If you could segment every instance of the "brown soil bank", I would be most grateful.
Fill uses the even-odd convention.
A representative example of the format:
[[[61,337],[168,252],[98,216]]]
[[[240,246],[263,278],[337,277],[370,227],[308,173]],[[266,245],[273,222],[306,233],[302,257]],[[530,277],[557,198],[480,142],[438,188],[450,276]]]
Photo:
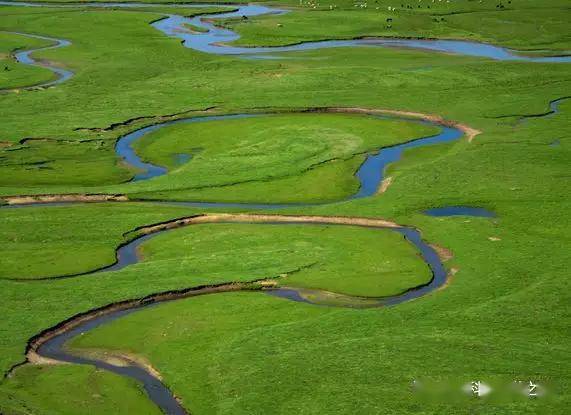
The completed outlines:
[[[206,214],[187,217],[152,225],[137,228],[135,231],[141,234],[149,234],[175,228],[194,224],[223,222],[242,223],[307,223],[336,224],[370,227],[397,228],[402,227],[399,224],[382,219],[357,217],[332,216],[293,215],[249,214],[221,214]]]
[[[54,195],[45,194],[43,195],[32,195],[12,196],[8,196],[1,198],[9,205],[18,205],[52,203],[67,202],[81,202],[85,203],[94,202],[107,202],[109,201],[122,202],[130,200],[124,195],[96,194],[52,194]]]
[[[481,134],[481,131],[462,123],[451,120],[447,120],[438,115],[398,110],[384,109],[372,109],[357,107],[327,107],[322,109],[324,112],[355,113],[369,114],[392,115],[407,118],[420,119],[444,126],[453,127],[459,129],[465,134],[468,141],[471,142],[475,136]],[[319,107],[315,110],[319,111]]]

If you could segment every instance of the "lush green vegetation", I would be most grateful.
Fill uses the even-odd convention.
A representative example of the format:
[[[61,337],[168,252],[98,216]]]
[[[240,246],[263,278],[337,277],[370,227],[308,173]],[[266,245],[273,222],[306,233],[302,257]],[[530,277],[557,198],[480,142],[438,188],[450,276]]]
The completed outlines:
[[[493,299],[487,300],[445,299],[448,293],[421,300],[424,306],[413,304],[391,309],[362,311],[319,307],[266,297],[258,292],[207,296],[168,304],[151,311],[136,313],[74,341],[73,347],[132,352],[149,357],[173,389],[179,391],[184,404],[193,412],[231,414],[262,413],[270,407],[273,413],[379,413],[388,408],[394,413],[469,413],[473,411],[498,414],[529,412],[565,413],[561,394],[550,401],[535,401],[519,398],[509,404],[465,399],[432,405],[415,400],[410,387],[412,379],[427,378],[460,379],[463,384],[474,377],[511,383],[513,376],[553,376],[560,379],[566,376],[564,370],[553,362],[564,360],[564,349],[543,343],[532,347],[524,342],[514,344],[513,330],[506,335],[501,317],[494,314],[493,321],[480,325],[478,315],[485,315],[497,307]],[[551,355],[552,364],[545,366],[533,363],[540,350]],[[539,327],[520,327],[519,337],[534,336]],[[526,299],[513,297],[515,303]],[[562,389],[550,391],[559,395]],[[518,359],[509,359],[515,352]]]
[[[80,185],[94,185],[112,181],[128,181],[132,175],[128,170],[121,166],[113,152],[113,143],[108,140],[71,141],[55,140],[43,140],[29,140],[0,149],[0,186],[13,186],[15,182],[25,186],[51,185],[55,183],[69,186]]]
[[[569,65],[502,62],[416,51],[375,48],[336,49],[288,54],[294,58],[269,61],[207,55],[185,49],[147,24],[161,14],[136,11],[88,11],[2,7],[0,29],[42,34],[72,40],[73,46],[37,54],[73,69],[77,74],[69,82],[44,91],[1,95],[0,191],[3,195],[87,191],[124,192],[147,197],[211,197],[220,200],[240,200],[240,195],[278,200],[287,193],[308,201],[316,192],[345,194],[355,186],[346,175],[359,163],[350,155],[421,133],[417,126],[356,116],[288,115],[206,125],[177,125],[139,143],[141,155],[173,168],[172,174],[148,183],[122,184],[131,174],[112,155],[116,137],[170,114],[196,115],[185,111],[216,106],[219,113],[241,112],[261,107],[356,106],[400,109],[431,113],[466,123],[483,131],[471,144],[464,141],[410,151],[387,172],[395,179],[384,195],[323,206],[288,208],[289,213],[383,217],[419,227],[426,239],[454,251],[446,266],[458,269],[447,289],[394,308],[359,310],[319,307],[266,296],[261,292],[220,294],[169,303],[133,314],[81,337],[72,347],[124,351],[146,356],[191,413],[399,413],[566,414],[570,403],[568,308],[569,177],[571,100],[561,104],[558,116],[520,120],[517,115],[545,112],[549,100],[570,94]],[[290,274],[282,280],[297,286],[314,286],[351,293],[396,291],[403,286],[376,285],[380,270],[393,282],[417,283],[425,270],[409,246],[392,233],[354,228],[216,224],[191,227],[160,235],[142,246],[145,261],[117,272],[57,281],[0,281],[3,303],[0,331],[0,366],[3,372],[22,360],[26,342],[33,335],[77,313],[117,301],[170,289]],[[360,9],[350,2],[320,3],[317,9],[302,7],[286,15],[230,23],[248,44],[285,44],[307,39],[380,35],[484,39],[524,50],[566,51],[571,48],[566,29],[570,16],[565,0],[501,2],[460,0],[387,14],[388,0]],[[135,227],[201,212],[197,209],[143,203],[0,210],[0,240],[3,278],[53,276],[92,269],[114,261],[115,249]],[[135,384],[109,374],[82,367],[22,367],[0,383],[0,413],[69,413],[150,412],[154,409]],[[461,402],[418,403],[411,395],[409,385],[417,377],[508,382],[518,379],[552,383],[550,398],[496,403],[477,399]],[[424,208],[450,205],[482,206],[496,211],[498,219],[432,218],[419,214]],[[294,178],[275,180],[256,188],[214,189],[190,190],[189,179],[208,185],[252,177],[267,178],[272,164]],[[313,161],[339,155],[349,160],[312,178],[301,174],[300,162],[316,144],[327,143]],[[208,163],[239,150],[270,144],[284,153],[244,157],[242,169],[224,161],[214,169]],[[191,162],[178,166],[172,156],[176,153],[193,153]],[[336,129],[341,139],[328,139],[323,125]],[[36,75],[16,71],[33,85]],[[379,124],[387,134],[376,135]]]
[[[117,271],[78,278],[29,283],[9,281],[5,279],[55,276],[87,271],[112,263],[115,258],[115,247],[127,239],[130,231],[138,226],[192,214],[192,210],[180,208],[162,208],[149,204],[98,204],[70,207],[4,209],[0,211],[3,225],[2,246],[10,248],[3,251],[2,291],[11,307],[5,316],[6,325],[22,334],[2,338],[2,366],[4,370],[22,354],[21,343],[45,326],[55,324],[67,315],[106,304],[121,297],[134,297],[178,287],[276,277],[283,275],[281,281],[288,285],[309,286],[365,295],[384,295],[426,282],[428,270],[416,255],[415,250],[394,233],[387,230],[360,229],[335,226],[290,226],[222,224],[193,226],[157,236],[141,246],[142,262]],[[69,296],[70,289],[76,293]]]
[[[115,248],[127,239],[124,234],[143,224],[158,222],[175,216],[183,216],[189,210],[169,208],[158,212],[151,205],[92,205],[73,207],[44,208],[31,210],[27,208],[21,209],[5,209],[0,212],[2,219],[2,242],[4,246],[11,245],[9,255],[5,255],[0,276],[4,278],[32,278],[54,276],[84,272],[108,265],[115,261]],[[35,252],[33,259],[29,257],[29,252]]]
[[[22,359],[23,346],[28,338],[47,326],[53,325],[70,315],[126,298],[136,298],[155,292],[188,286],[276,277],[287,285],[316,287],[363,295],[387,295],[424,282],[429,275],[425,266],[416,256],[412,247],[390,231],[321,226],[219,225],[198,225],[158,236],[142,246],[143,262],[116,272],[77,278],[32,283],[0,281],[6,304],[11,304],[4,314],[4,326],[8,335],[0,337],[1,363],[3,370]],[[102,204],[71,207],[44,208],[20,209],[0,210],[4,231],[2,245],[11,247],[4,252],[3,277],[27,277],[64,274],[83,271],[110,263],[114,258],[114,247],[124,240],[122,235],[139,225],[157,222],[193,212],[182,208],[159,209],[151,204]],[[0,405],[6,406],[14,398],[11,379]],[[16,382],[34,387],[36,377],[21,377],[17,370]],[[38,253],[31,258],[29,252]]]
[[[148,268],[151,273],[165,272],[183,279],[196,274],[210,282],[238,281],[283,275],[279,282],[284,285],[323,289],[346,294],[375,297],[395,294],[428,281],[431,273],[416,254],[415,248],[404,242],[401,236],[388,230],[367,229],[333,226],[316,226],[229,225],[217,224],[213,225],[198,225],[159,235],[142,246],[141,251],[144,261],[132,268]],[[115,259],[115,247],[130,238],[129,231],[141,224],[156,222],[177,212],[188,214],[188,210],[170,208],[160,215],[153,214],[153,205],[94,205],[82,207],[68,207],[37,209],[32,216],[28,209],[1,210],[4,233],[2,243],[12,245],[9,255],[5,255],[0,277],[6,279],[48,277],[89,271],[113,263]],[[32,261],[29,257],[29,252],[37,252]]]
[[[119,187],[92,187],[89,191],[130,193],[132,197],[160,199],[287,202],[337,200],[345,198],[358,191],[359,182],[353,175],[368,153],[381,147],[437,133],[438,128],[403,121],[381,120],[377,118],[354,115],[305,115],[297,114],[191,124],[180,124],[167,127],[145,136],[133,146],[144,159],[169,168],[170,175],[149,181],[134,183]],[[1,150],[4,155],[0,170],[5,173],[0,181],[0,186],[11,188],[15,180],[23,186],[41,186],[45,192],[54,191],[48,187],[56,183],[60,190],[64,184],[67,192],[84,191],[86,186],[112,182],[128,181],[133,173],[120,166],[112,149],[112,140],[94,140],[87,141],[28,141],[21,145],[7,146]],[[193,156],[191,162],[181,164],[176,158],[180,153]],[[331,183],[326,188],[322,183]]]
[[[117,375],[85,366],[75,366],[71,365],[53,366],[28,366],[20,368],[15,375],[0,391],[0,405],[7,400],[10,404],[9,414],[20,415],[35,413],[55,415],[75,415],[79,413],[83,413],[87,410],[91,413],[132,413],[150,415],[157,415],[161,413],[146,397],[144,393],[135,382]]]

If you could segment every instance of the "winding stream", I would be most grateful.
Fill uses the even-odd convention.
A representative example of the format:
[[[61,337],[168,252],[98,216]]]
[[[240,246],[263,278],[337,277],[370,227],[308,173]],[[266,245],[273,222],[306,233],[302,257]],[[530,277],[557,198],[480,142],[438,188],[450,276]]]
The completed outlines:
[[[364,114],[381,119],[399,119],[438,127],[441,131],[434,135],[409,140],[402,143],[384,147],[366,154],[365,159],[354,175],[359,180],[359,187],[357,192],[338,202],[374,196],[378,191],[385,178],[385,170],[388,165],[399,160],[404,150],[408,149],[452,142],[457,140],[469,132],[462,125],[446,121],[418,117],[423,114],[414,114],[413,116],[401,115],[381,110],[366,110],[355,108],[320,108],[313,111],[320,113],[333,113]],[[117,141],[115,148],[117,156],[123,160],[126,165],[142,171],[133,177],[132,181],[143,181],[168,174],[168,169],[143,160],[135,151],[133,144],[148,134],[173,125],[201,123],[218,122],[228,120],[277,115],[286,113],[280,112],[266,113],[246,113],[192,117],[167,121],[140,128],[121,137]],[[165,201],[145,200],[153,203],[205,208],[278,209],[292,207],[307,207],[333,203],[334,202],[316,203],[254,203],[238,202],[234,203],[202,201]],[[48,205],[57,206],[78,203],[74,201],[34,202],[8,205],[3,208],[15,208],[40,205]]]
[[[301,289],[288,287],[280,288],[265,288],[265,292],[271,295],[295,301],[319,305],[366,308],[396,305],[417,298],[443,286],[447,279],[447,271],[435,250],[422,240],[420,233],[414,228],[400,226],[383,220],[330,217],[308,217],[261,215],[204,215],[183,219],[148,227],[146,233],[118,249],[117,254],[118,261],[116,265],[98,271],[107,272],[119,269],[139,261],[136,254],[136,248],[142,243],[164,232],[184,226],[212,223],[298,224],[317,226],[329,225],[342,226],[357,226],[393,230],[399,233],[410,243],[417,248],[422,258],[430,269],[433,277],[427,284],[409,289],[398,295],[375,298],[356,297],[326,292],[322,290]],[[104,360],[82,355],[80,351],[68,351],[65,347],[68,341],[102,325],[111,322],[131,313],[161,302],[174,300],[191,296],[241,290],[241,285],[222,284],[217,286],[163,293],[144,299],[126,301],[124,306],[108,307],[105,313],[95,310],[90,313],[92,317],[79,316],[66,323],[67,327],[56,327],[41,335],[29,345],[28,351],[45,358],[79,364],[89,364],[136,380],[142,383],[149,397],[167,414],[185,414],[186,412],[168,389],[153,373],[134,361],[129,361],[123,365],[114,365]]]
[[[66,351],[65,344],[70,340],[104,324],[109,323],[133,312],[149,306],[142,303],[140,306],[124,310],[119,310],[113,313],[102,315],[89,320],[80,325],[69,330],[60,335],[54,337],[40,346],[36,351],[37,354],[43,357],[66,363],[91,365],[110,372],[136,380],[141,384],[149,397],[161,410],[165,414],[173,415],[188,414],[176,399],[168,388],[156,377],[147,371],[147,369],[135,363],[128,363],[124,366],[112,364],[100,359],[81,356],[70,352]]]
[[[212,20],[262,16],[263,15],[280,15],[289,11],[271,7],[256,5],[240,5],[238,10],[221,14],[206,14],[188,18],[180,15],[170,15],[161,20],[151,23],[154,27],[169,36],[181,39],[184,46],[201,52],[228,55],[266,54],[284,52],[315,50],[328,48],[364,46],[397,47],[420,49],[469,56],[481,57],[506,61],[549,62],[571,62],[571,56],[529,57],[509,49],[488,44],[461,40],[411,39],[368,37],[355,39],[339,40],[308,41],[286,46],[258,47],[241,47],[227,44],[239,39],[241,35],[228,29],[217,26]],[[194,33],[185,29],[185,23],[204,29],[206,33]]]
[[[319,217],[271,215],[240,215],[218,214],[187,218],[147,227],[147,231],[118,248],[116,254],[116,263],[91,272],[44,278],[49,279],[78,277],[116,271],[138,262],[137,248],[143,243],[161,233],[187,225],[211,222],[321,225],[358,226],[389,229],[399,233],[418,250],[420,255],[431,271],[432,277],[428,283],[390,297],[370,298],[351,296],[321,290],[291,287],[265,288],[265,293],[292,301],[303,302],[317,305],[364,308],[391,306],[423,296],[443,286],[447,279],[447,272],[436,251],[423,240],[418,230],[377,219],[332,217]],[[71,321],[47,330],[29,344],[27,352],[28,359],[35,356],[78,364],[88,364],[140,381],[151,400],[167,414],[186,414],[184,409],[162,381],[151,371],[133,360],[121,365],[115,365],[105,360],[76,351],[69,351],[64,347],[70,339],[152,304],[190,296],[219,292],[236,291],[240,286],[224,284],[219,286],[184,290],[174,293],[159,293],[148,298],[127,301],[125,306],[110,305],[103,310],[94,310],[71,318]],[[441,132],[433,136],[424,137],[381,149],[367,156],[355,175],[360,181],[359,191],[347,199],[370,197],[376,193],[380,184],[383,180],[385,167],[390,163],[399,159],[404,149],[454,141],[466,134],[476,134],[475,130],[459,125],[449,127],[453,123],[431,119],[414,119],[392,114],[391,118],[404,118],[413,122],[429,123],[441,127]],[[198,117],[170,121],[145,127],[130,133],[119,139],[115,150],[126,162],[144,170],[135,180],[148,180],[168,173],[166,169],[143,161],[135,152],[132,145],[135,141],[154,131],[178,123],[217,122],[230,119],[264,116],[271,114],[235,114]],[[231,205],[250,208],[273,208],[292,205],[234,204],[207,202],[174,202],[179,204],[206,207],[227,207]],[[455,214],[473,215],[474,211],[459,207],[454,210]],[[331,112],[364,113],[362,109],[336,109]],[[375,114],[373,110],[366,110],[368,115],[387,119],[387,114]]]
[[[559,105],[567,100],[571,99],[570,95],[553,100],[549,102],[549,109],[547,112],[539,114],[524,115],[520,116],[520,120],[532,119],[537,118],[548,118],[554,116],[560,112]]]
[[[49,46],[24,50],[14,53],[14,57],[17,62],[22,64],[45,68],[51,71],[56,75],[56,79],[46,82],[24,87],[1,90],[0,91],[7,91],[16,89],[21,90],[26,90],[52,86],[66,81],[73,76],[73,72],[53,65],[49,62],[39,61],[33,58],[31,54],[35,52],[49,50],[68,46],[72,43],[67,40],[25,33],[15,32],[4,32],[53,42],[53,44]]]

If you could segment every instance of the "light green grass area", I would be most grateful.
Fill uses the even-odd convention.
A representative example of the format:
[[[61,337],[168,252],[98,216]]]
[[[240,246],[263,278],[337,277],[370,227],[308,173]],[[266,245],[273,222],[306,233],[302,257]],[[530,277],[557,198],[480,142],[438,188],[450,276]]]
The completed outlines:
[[[473,140],[412,150],[386,172],[395,179],[384,195],[327,205],[286,209],[287,213],[380,217],[417,227],[427,241],[452,250],[454,257],[445,264],[457,271],[446,288],[393,308],[354,310],[295,303],[259,292],[218,294],[178,301],[137,312],[82,337],[73,347],[127,351],[146,357],[192,414],[345,414],[352,413],[489,414],[567,414],[570,406],[569,347],[569,167],[571,155],[571,100],[562,103],[556,116],[518,121],[517,115],[545,113],[549,100],[570,95],[569,65],[505,62],[404,49],[346,48],[283,54],[280,60],[251,60],[202,54],[185,48],[148,25],[161,14],[136,11],[90,11],[1,7],[0,30],[35,33],[72,40],[71,47],[38,53],[38,57],[63,64],[77,74],[67,82],[47,90],[5,94],[0,98],[0,194],[122,192],[145,197],[188,197],[196,182],[219,184],[274,174],[268,165],[295,176],[265,183],[193,190],[191,195],[226,200],[278,200],[294,193],[306,198],[354,189],[355,149],[401,140],[404,132],[418,134],[417,126],[356,116],[286,115],[240,122],[173,127],[140,144],[141,155],[173,169],[167,177],[139,184],[120,184],[132,174],[114,159],[113,146],[118,136],[165,118],[197,115],[186,111],[216,106],[217,113],[236,113],[255,108],[297,108],[323,106],[386,108],[430,113],[468,124],[484,132]],[[223,224],[191,227],[158,236],[143,245],[144,261],[118,272],[57,281],[1,281],[0,366],[2,373],[23,360],[27,339],[75,314],[118,301],[186,287],[291,274],[283,280],[298,286],[314,286],[356,293],[381,289],[371,277],[385,271],[390,279],[426,277],[411,247],[390,232],[334,227]],[[392,28],[386,28],[387,8],[402,3],[380,0],[362,10],[343,0],[333,12],[324,1],[315,10],[304,6],[288,14],[230,23],[245,36],[238,43],[285,44],[310,39],[380,35],[482,39],[539,54],[569,51],[568,6],[566,0],[532,1],[486,1],[421,2],[432,7],[392,13]],[[206,211],[147,203],[130,203],[0,210],[0,247],[2,277],[38,277],[85,271],[113,262],[116,248],[133,228]],[[91,368],[72,367],[22,368],[0,383],[0,412],[10,414],[91,413],[143,413],[155,410],[137,385]],[[425,378],[509,382],[518,379],[551,384],[548,397],[496,403],[485,400],[417,402],[410,392],[411,380]],[[428,217],[419,213],[426,208],[457,205],[486,207],[497,213],[497,219]],[[299,180],[301,159],[324,160],[336,150],[349,159],[325,165]],[[240,168],[232,163],[208,164],[239,151],[241,155],[258,144],[274,152],[249,151]],[[347,139],[337,140],[322,132],[330,124]],[[175,164],[175,153],[194,154],[188,164]],[[392,135],[376,135],[376,124],[392,129]],[[274,153],[287,152],[295,163]],[[346,281],[340,271],[354,271]],[[44,138],[18,144],[24,138]]]
[[[18,369],[13,376],[0,391],[0,403],[9,402],[10,407],[6,409],[5,415],[45,414],[50,415],[73,415],[89,413],[132,413],[148,415],[157,415],[161,413],[155,406],[146,399],[143,390],[133,381],[105,371],[97,370],[87,366],[67,365],[59,366],[29,366]]]
[[[121,205],[98,204],[85,206],[31,209],[3,209],[0,213],[2,220],[2,245],[6,247],[3,257],[3,264],[0,274],[1,278],[24,278],[49,277],[84,272],[96,269],[114,263],[116,247],[128,239],[124,235],[140,225],[158,222],[171,218],[188,214],[188,209],[167,208],[159,209],[150,205]],[[30,252],[35,252],[34,256],[30,259]]]
[[[426,283],[431,277],[429,270],[417,255],[414,247],[404,242],[401,236],[388,230],[319,225],[309,226],[291,226],[220,224],[216,225],[197,225],[159,235],[141,246],[140,253],[144,260],[133,268],[150,267],[151,272],[168,272],[173,276],[197,276],[211,282],[250,280],[292,273],[279,280],[286,285],[323,289],[346,294],[375,297],[397,294],[408,288]],[[0,273],[1,278],[36,278],[72,274],[96,269],[114,263],[116,246],[132,238],[128,233],[140,223],[152,223],[165,214],[153,214],[153,205],[130,206],[97,205],[90,207],[67,207],[37,210],[31,216],[27,208],[1,211],[5,231],[3,243],[12,246],[4,257],[4,265]],[[190,212],[179,208],[169,212]],[[29,252],[37,252],[33,259],[29,258]]]
[[[28,37],[22,35],[4,32],[0,31],[0,92],[4,89],[18,88],[43,83],[55,78],[54,74],[47,69],[20,64],[12,57],[12,53],[19,50],[39,48],[51,45],[49,41]]]

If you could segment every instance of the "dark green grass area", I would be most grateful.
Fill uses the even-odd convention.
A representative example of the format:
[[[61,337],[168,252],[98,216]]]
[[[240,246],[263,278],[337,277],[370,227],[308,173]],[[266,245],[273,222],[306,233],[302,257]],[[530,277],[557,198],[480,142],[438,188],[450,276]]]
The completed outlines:
[[[19,63],[13,58],[12,53],[19,50],[30,49],[49,46],[51,42],[43,40],[0,31],[0,93],[5,89],[18,88],[43,83],[55,78],[55,75],[47,69],[28,66]]]
[[[8,415],[23,415],[32,414],[61,415],[126,413],[151,415],[157,415],[161,413],[152,403],[148,401],[142,388],[133,381],[108,372],[85,366],[70,365],[52,366],[28,366],[19,368],[0,391],[0,406],[4,407],[2,413]]]

